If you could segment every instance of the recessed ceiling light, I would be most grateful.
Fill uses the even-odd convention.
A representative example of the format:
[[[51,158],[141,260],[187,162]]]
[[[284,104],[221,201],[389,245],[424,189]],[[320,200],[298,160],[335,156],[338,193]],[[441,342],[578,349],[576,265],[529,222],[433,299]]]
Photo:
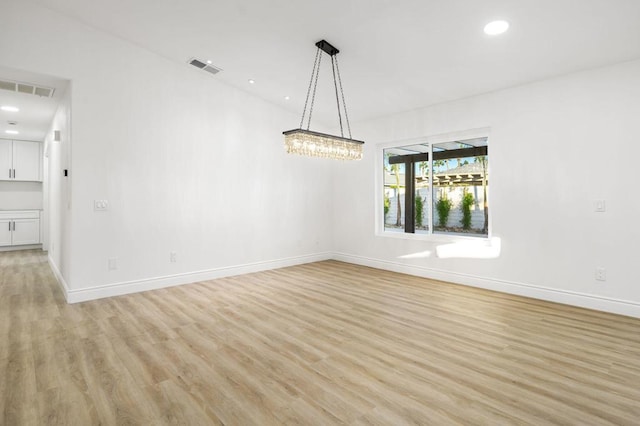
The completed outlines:
[[[16,130],[6,130],[5,133],[10,134],[16,135],[20,133]]]
[[[498,35],[503,33],[507,31],[509,27],[509,22],[502,20],[498,20],[488,23],[484,28],[484,32],[489,35]]]
[[[18,107],[5,105],[6,106],[1,106],[0,108],[2,111],[13,112],[19,112],[19,108]]]
[[[210,65],[212,64],[212,61],[211,60],[207,60],[206,63]]]
[[[255,82],[255,80],[251,79],[248,80],[249,84],[254,84]]]
[[[289,96],[285,96],[284,99],[286,100],[290,100],[290,97]]]

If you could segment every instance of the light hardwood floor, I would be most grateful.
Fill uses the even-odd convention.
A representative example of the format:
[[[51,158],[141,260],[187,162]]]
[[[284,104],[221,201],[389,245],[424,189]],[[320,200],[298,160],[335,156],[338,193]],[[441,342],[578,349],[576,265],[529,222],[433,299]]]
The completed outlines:
[[[509,424],[640,425],[640,320],[460,286],[331,261],[323,262],[67,306],[41,251],[0,252],[0,425],[122,425],[126,424],[245,425],[319,424],[388,425]]]

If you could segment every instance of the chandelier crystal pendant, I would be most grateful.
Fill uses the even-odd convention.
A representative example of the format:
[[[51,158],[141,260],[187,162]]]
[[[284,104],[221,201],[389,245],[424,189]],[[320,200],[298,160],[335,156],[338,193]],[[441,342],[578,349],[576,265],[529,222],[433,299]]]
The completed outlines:
[[[340,51],[326,41],[322,40],[315,44],[317,48],[314,64],[299,128],[283,132],[285,136],[285,148],[288,153],[310,156],[344,160],[361,160],[363,155],[363,141],[355,140],[352,137],[336,54]],[[309,130],[317,87],[318,78],[322,57],[322,50],[331,57],[333,76],[341,135],[335,136]],[[345,137],[343,127],[342,113],[341,109],[344,110],[344,116],[349,137]],[[303,126],[311,94],[311,99],[306,130]],[[311,90],[313,85],[313,93]]]

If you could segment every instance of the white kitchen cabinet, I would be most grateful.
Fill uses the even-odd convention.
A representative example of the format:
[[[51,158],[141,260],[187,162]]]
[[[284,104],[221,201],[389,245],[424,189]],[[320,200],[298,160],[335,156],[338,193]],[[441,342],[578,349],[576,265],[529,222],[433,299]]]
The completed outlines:
[[[0,211],[0,246],[12,246],[40,244],[40,212],[35,209],[30,211]]]
[[[0,219],[0,247],[8,246],[12,245],[12,231],[11,229],[12,225],[12,221],[9,219]]]
[[[42,169],[42,144],[38,142],[10,140],[0,140],[0,180],[27,181],[41,181]]]
[[[13,141],[10,140],[0,139],[0,180],[12,180],[13,160]]]

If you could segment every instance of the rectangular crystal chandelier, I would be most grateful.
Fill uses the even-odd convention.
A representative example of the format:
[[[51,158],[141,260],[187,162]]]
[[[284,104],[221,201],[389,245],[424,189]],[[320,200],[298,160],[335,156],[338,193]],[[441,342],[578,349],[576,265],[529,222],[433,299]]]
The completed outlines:
[[[358,160],[362,159],[364,142],[356,140],[300,129],[282,132],[285,136],[285,147],[287,153],[341,160]]]
[[[300,128],[283,132],[285,136],[285,148],[287,153],[309,156],[345,160],[360,160],[363,156],[363,141],[352,139],[351,133],[337,60],[336,56],[339,50],[324,40],[316,43],[317,50],[302,117],[300,124]],[[336,136],[309,130],[314,103],[320,66],[322,58],[321,50],[330,55],[332,63],[333,78],[338,109],[338,114],[341,136]],[[349,135],[348,139],[344,134],[340,100],[338,88],[340,90],[342,105]],[[312,86],[313,90],[306,129],[302,129]]]

